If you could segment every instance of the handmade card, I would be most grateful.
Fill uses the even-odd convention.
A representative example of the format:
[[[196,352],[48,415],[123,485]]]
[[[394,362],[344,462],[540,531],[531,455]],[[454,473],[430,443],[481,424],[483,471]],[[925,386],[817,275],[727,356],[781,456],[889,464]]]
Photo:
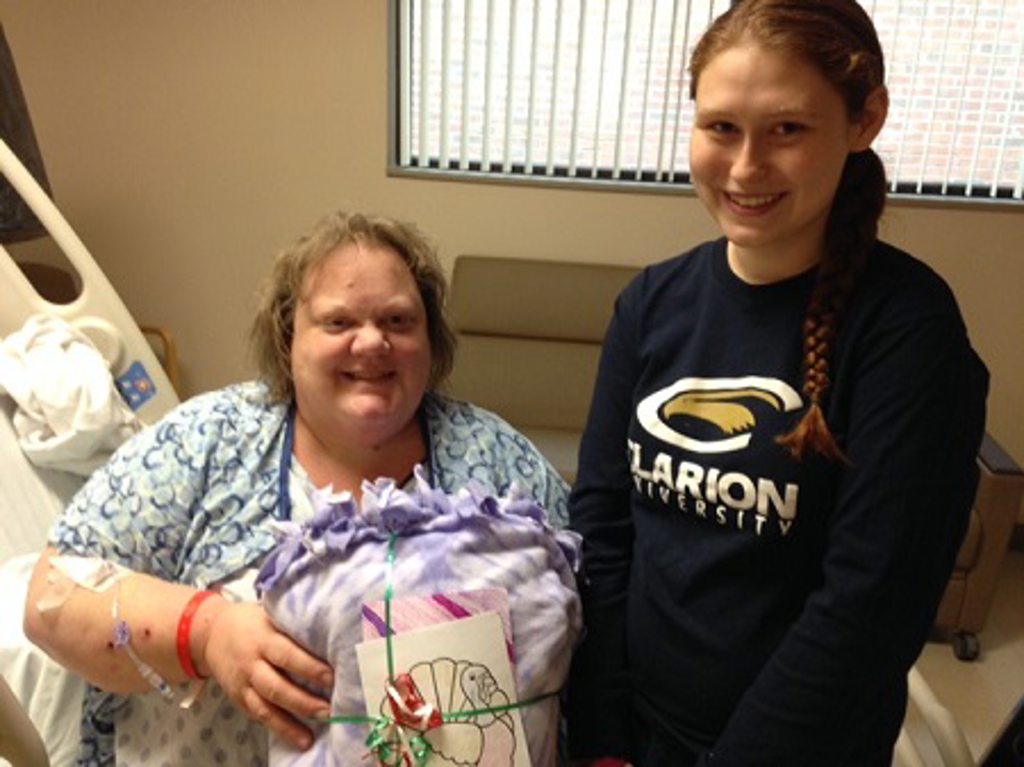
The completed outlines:
[[[486,612],[496,612],[501,619],[509,658],[514,667],[516,662],[509,610],[509,599],[507,590],[503,588],[488,588],[448,593],[439,593],[422,596],[400,596],[392,599],[390,609],[390,630],[394,635],[445,622],[463,619]],[[362,634],[364,640],[386,636],[388,626],[383,600],[362,604]]]
[[[394,635],[390,638],[392,663],[395,676],[403,675],[401,695],[410,693],[427,708],[432,706],[444,720],[436,727],[425,723],[432,718],[428,710],[423,716],[424,725],[396,727],[390,737],[397,748],[407,748],[412,737],[421,736],[431,748],[430,766],[463,765],[477,767],[529,767],[531,763],[519,709],[507,707],[517,701],[516,687],[510,663],[501,619],[497,613],[490,612]],[[388,642],[381,637],[355,645],[368,715],[395,719],[394,686],[389,691]]]

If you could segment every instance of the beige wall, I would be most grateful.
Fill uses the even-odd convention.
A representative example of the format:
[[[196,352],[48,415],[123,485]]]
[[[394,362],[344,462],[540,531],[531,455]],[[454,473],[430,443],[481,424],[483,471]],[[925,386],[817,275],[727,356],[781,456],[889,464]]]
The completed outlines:
[[[206,390],[247,375],[244,347],[252,294],[273,253],[331,207],[357,207],[416,220],[434,236],[446,259],[468,252],[641,264],[673,254],[716,232],[694,197],[573,191],[386,178],[386,5],[384,0],[178,0],[92,0],[86,4],[55,0],[0,0],[0,17],[17,62],[57,202],[140,322],[168,326],[177,337],[188,392]],[[993,373],[989,427],[1020,463],[1024,463],[1024,297],[1024,207],[997,209],[911,206],[892,204],[884,227],[886,237],[925,259],[946,277],[958,295],[976,345]]]

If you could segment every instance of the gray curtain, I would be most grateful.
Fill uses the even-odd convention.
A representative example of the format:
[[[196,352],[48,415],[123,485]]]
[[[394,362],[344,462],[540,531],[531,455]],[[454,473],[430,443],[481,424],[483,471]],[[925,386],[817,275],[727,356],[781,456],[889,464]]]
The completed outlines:
[[[49,193],[50,188],[17,73],[13,57],[0,23],[0,136],[40,184]],[[4,177],[0,174],[0,242],[9,243],[32,239],[45,234],[45,230],[19,195]]]

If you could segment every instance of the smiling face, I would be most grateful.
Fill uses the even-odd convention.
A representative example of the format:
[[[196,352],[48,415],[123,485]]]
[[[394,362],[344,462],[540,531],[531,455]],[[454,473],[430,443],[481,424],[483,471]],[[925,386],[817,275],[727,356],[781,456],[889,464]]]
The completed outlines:
[[[695,93],[696,111],[690,151],[691,170],[697,193],[729,241],[729,264],[741,278],[753,283],[774,282],[803,272],[822,259],[825,227],[847,156],[867,148],[881,124],[869,108],[858,120],[851,120],[839,91],[805,60],[746,40],[715,55],[701,72]],[[872,98],[884,100],[883,90]]]
[[[377,449],[419,428],[415,415],[426,390],[431,370],[431,353],[425,308],[416,283],[404,261],[392,249],[365,242],[356,242],[340,246],[307,276],[295,314],[291,359],[298,419],[323,444]]]

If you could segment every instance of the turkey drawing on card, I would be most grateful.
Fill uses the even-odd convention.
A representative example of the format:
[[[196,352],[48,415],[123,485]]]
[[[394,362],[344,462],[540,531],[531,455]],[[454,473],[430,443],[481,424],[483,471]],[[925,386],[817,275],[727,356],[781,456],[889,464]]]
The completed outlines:
[[[444,720],[439,726],[413,732],[408,726],[392,740],[402,748],[412,736],[421,735],[432,749],[430,765],[470,765],[474,767],[531,767],[526,738],[519,710],[513,706],[518,700],[500,616],[492,612],[391,636],[391,671],[396,675],[409,674],[423,703],[437,707]],[[394,713],[387,693],[389,676],[388,640],[382,638],[362,642],[356,648],[368,716],[394,720]]]

